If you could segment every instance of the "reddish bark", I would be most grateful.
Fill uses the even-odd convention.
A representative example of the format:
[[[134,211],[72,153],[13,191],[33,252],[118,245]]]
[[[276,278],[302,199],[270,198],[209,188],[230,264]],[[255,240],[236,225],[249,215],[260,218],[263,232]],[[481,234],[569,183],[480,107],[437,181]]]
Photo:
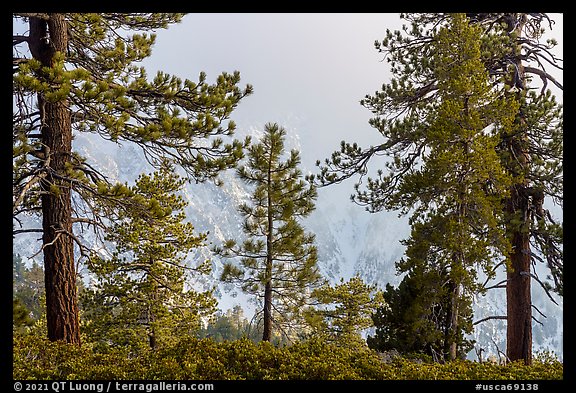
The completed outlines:
[[[43,193],[41,203],[43,222],[43,244],[48,338],[53,341],[61,340],[69,343],[80,344],[79,317],[77,298],[76,276],[72,232],[71,184],[62,177],[71,158],[72,139],[71,114],[66,100],[49,101],[40,93],[37,98],[42,119],[41,138],[45,148],[45,159],[49,160],[48,174],[41,184]],[[32,55],[46,67],[54,66],[54,56],[57,52],[66,53],[68,41],[66,20],[62,14],[49,14],[49,21],[30,17],[30,48]],[[57,87],[57,81],[49,81],[53,86]]]

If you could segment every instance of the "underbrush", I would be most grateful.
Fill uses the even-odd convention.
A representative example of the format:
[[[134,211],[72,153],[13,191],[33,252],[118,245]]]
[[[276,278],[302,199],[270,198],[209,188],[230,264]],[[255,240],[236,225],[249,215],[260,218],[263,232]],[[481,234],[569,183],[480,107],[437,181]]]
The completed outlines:
[[[383,361],[377,353],[367,348],[344,348],[318,340],[310,340],[283,347],[276,347],[266,342],[255,343],[247,339],[217,343],[209,339],[186,338],[171,346],[154,351],[146,350],[135,353],[125,348],[111,348],[105,351],[96,351],[87,343],[81,347],[53,342],[31,335],[14,337],[13,366],[13,378],[17,380],[67,380],[72,379],[91,380],[95,379],[164,380],[332,380],[340,379],[371,380],[532,380],[563,379],[563,364],[557,360],[549,357],[535,360],[531,366],[526,366],[520,362],[513,362],[506,365],[459,360],[443,364],[415,361],[399,357],[388,363]]]

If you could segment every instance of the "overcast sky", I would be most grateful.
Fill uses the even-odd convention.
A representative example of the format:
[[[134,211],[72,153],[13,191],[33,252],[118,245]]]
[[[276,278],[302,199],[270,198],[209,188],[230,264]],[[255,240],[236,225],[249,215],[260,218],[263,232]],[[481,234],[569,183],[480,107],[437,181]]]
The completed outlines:
[[[254,127],[262,128],[266,122],[277,122],[290,132],[297,132],[301,137],[303,163],[311,167],[316,160],[325,158],[338,148],[341,140],[359,139],[368,143],[378,143],[378,134],[367,124],[371,113],[359,105],[360,99],[378,89],[389,77],[386,65],[379,61],[383,58],[374,48],[374,40],[384,38],[386,28],[400,28],[400,21],[397,14],[188,14],[180,24],[171,26],[169,30],[159,32],[152,56],[145,64],[150,71],[157,69],[195,79],[200,71],[206,71],[209,82],[222,72],[240,71],[242,84],[251,83],[255,92],[242,101],[232,115],[239,129]]]
[[[374,41],[383,39],[386,29],[397,30],[403,22],[397,13],[282,13],[276,14],[262,13],[250,14],[201,13],[186,15],[181,23],[159,32],[151,57],[144,62],[151,75],[160,70],[196,81],[200,71],[205,71],[210,83],[222,72],[240,71],[242,79],[241,85],[252,84],[255,92],[242,101],[232,115],[240,131],[253,127],[262,128],[266,122],[277,122],[286,128],[289,133],[297,133],[300,137],[302,161],[305,166],[312,169],[316,160],[325,158],[338,149],[341,140],[356,141],[365,146],[383,142],[376,130],[367,124],[372,114],[358,103],[360,99],[379,90],[382,84],[391,81],[388,65],[374,47]],[[553,33],[560,43],[556,53],[562,53],[562,14],[552,14],[556,22]],[[347,197],[352,191],[352,183],[347,183],[345,193]]]

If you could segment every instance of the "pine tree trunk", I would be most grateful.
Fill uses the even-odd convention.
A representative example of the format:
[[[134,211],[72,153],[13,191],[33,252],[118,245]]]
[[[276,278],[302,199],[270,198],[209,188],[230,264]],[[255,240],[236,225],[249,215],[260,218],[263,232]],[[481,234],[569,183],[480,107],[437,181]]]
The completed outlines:
[[[263,341],[271,341],[272,323],[272,277],[273,255],[272,256],[273,228],[272,205],[270,193],[271,193],[270,182],[270,169],[269,167],[268,180],[268,223],[267,246],[267,253],[265,273],[264,311]]]
[[[270,282],[268,282],[265,287],[264,302],[264,323],[263,336],[262,341],[271,341],[272,323],[272,287]]]
[[[70,182],[62,178],[66,171],[66,165],[70,162],[72,137],[71,118],[67,101],[49,102],[39,93],[38,102],[42,119],[41,134],[42,141],[45,146],[45,159],[49,160],[49,175],[40,183],[43,192],[41,203],[43,222],[43,244],[46,298],[47,328],[48,338],[52,341],[60,340],[80,345],[79,316],[77,300],[76,275],[72,234],[72,211]],[[68,40],[66,22],[62,14],[51,14],[48,21],[30,17],[30,48],[32,55],[47,67],[53,66],[55,52],[66,53]]]
[[[513,186],[505,207],[509,220],[519,221],[520,224],[508,223],[512,247],[510,258],[510,266],[507,272],[506,296],[507,300],[507,357],[512,361],[523,359],[525,364],[532,364],[532,333],[531,280],[530,276],[531,266],[531,255],[529,229],[530,225],[529,218],[528,183],[524,182]],[[516,161],[512,165],[512,174],[517,177],[525,175],[514,168],[517,164],[524,173],[530,164],[526,150],[523,146],[524,131],[526,126],[521,112],[516,124],[517,130],[509,142],[509,148]],[[510,87],[518,89],[518,98],[520,102],[520,90],[527,90],[523,63],[518,56],[514,61],[515,71],[513,78],[508,83]],[[513,33],[520,38],[526,21],[526,15],[510,14],[507,19],[509,32]],[[521,49],[519,44],[517,50]]]
[[[270,341],[272,329],[272,277],[273,255],[273,232],[272,191],[272,160],[270,156],[268,160],[267,181],[267,248],[266,246],[267,253],[265,275],[264,311],[263,341]],[[269,149],[271,154],[273,149]]]
[[[457,355],[457,344],[456,339],[458,335],[458,315],[459,313],[458,308],[460,292],[459,287],[453,280],[450,280],[448,284],[449,301],[445,324],[444,337],[444,357],[448,356],[448,360],[455,360]]]
[[[272,330],[272,267],[273,263],[272,248],[272,235],[273,225],[271,208],[269,208],[268,215],[268,224],[267,247],[267,255],[265,273],[265,277],[264,308],[264,312],[263,341],[270,341]],[[271,205],[271,199],[269,195],[268,200],[270,207]]]
[[[451,310],[452,308],[450,326],[451,333],[449,351],[449,356],[450,360],[455,360],[457,356],[457,350],[458,324],[459,310],[460,290],[460,286],[458,283],[454,283],[452,288],[451,295]]]
[[[510,257],[510,267],[507,273],[507,283],[506,287],[507,303],[507,357],[512,361],[523,359],[525,364],[532,364],[532,336],[531,279],[530,275],[531,265],[529,235],[525,224],[515,228],[512,237],[512,253]],[[512,216],[520,213],[524,224],[528,213],[528,198],[523,186],[517,186],[513,188],[511,197],[508,201],[507,206],[508,213]]]
[[[148,321],[150,329],[149,330],[149,344],[151,351],[155,351],[157,347],[156,333],[155,324],[156,320],[154,312],[152,310],[153,305],[157,303],[157,288],[152,295],[152,300],[151,304],[148,304]]]

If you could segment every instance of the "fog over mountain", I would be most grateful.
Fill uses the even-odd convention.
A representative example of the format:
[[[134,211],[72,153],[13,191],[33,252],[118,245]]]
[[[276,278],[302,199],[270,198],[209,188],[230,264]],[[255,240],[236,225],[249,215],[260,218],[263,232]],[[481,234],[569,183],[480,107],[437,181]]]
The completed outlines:
[[[343,184],[320,189],[315,212],[304,221],[305,228],[315,234],[319,255],[319,267],[324,276],[334,283],[342,278],[347,279],[357,274],[367,282],[383,288],[389,283],[395,286],[402,280],[395,272],[395,263],[403,256],[404,248],[399,242],[410,235],[407,217],[399,218],[396,212],[369,213],[349,200],[353,182]],[[210,252],[210,247],[230,238],[242,240],[242,219],[237,210],[237,206],[248,198],[250,190],[236,177],[232,169],[220,175],[225,184],[219,187],[212,183],[188,183],[183,194],[188,203],[186,210],[187,219],[192,222],[198,232],[209,232],[207,245],[190,257],[191,262],[206,259],[212,260],[213,274],[190,284],[197,288],[217,287],[217,293],[220,309],[226,310],[240,303],[249,318],[255,308],[250,301],[238,288],[220,283],[218,279],[222,268],[222,262]],[[78,135],[74,142],[76,150],[85,157],[113,181],[133,183],[140,173],[152,171],[139,148],[133,145],[116,145],[93,135]],[[543,323],[533,322],[534,353],[540,350],[553,350],[559,357],[563,357],[563,300],[556,298],[558,305],[552,303],[537,283],[533,282],[533,303],[547,318],[535,311],[533,316]],[[493,320],[476,325],[473,338],[477,341],[476,347],[485,349],[485,355],[496,352],[496,344],[500,350],[505,351],[505,321]],[[310,131],[302,120],[285,118],[283,125],[287,131],[286,150],[297,149],[302,152],[303,160],[302,169],[304,173],[314,173],[317,169],[308,163],[315,161],[304,155],[311,147],[306,144],[306,134]],[[505,289],[490,290],[487,296],[478,296],[474,301],[475,321],[491,315],[506,315]],[[39,250],[40,244],[37,234],[18,236],[14,241],[14,251],[27,258]],[[259,124],[238,130],[237,136],[251,135],[255,139],[259,139],[264,125]],[[77,235],[93,247],[100,247],[91,230]],[[537,266],[536,271],[540,277],[546,277],[544,266]],[[81,269],[85,282],[90,282],[85,269]],[[38,219],[31,218],[30,227],[34,227]],[[477,355],[472,351],[468,357],[475,360]],[[41,253],[34,258],[41,264]]]

